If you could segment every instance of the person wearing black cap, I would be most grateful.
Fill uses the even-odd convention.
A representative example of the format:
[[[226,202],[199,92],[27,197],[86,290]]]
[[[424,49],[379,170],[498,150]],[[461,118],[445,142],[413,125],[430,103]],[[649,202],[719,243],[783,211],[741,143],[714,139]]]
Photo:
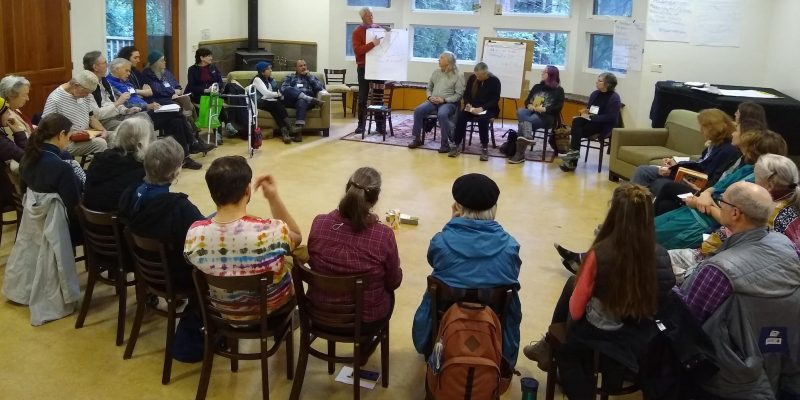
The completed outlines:
[[[493,180],[482,174],[471,173],[461,176],[454,182],[452,193],[455,201],[452,207],[452,219],[431,240],[427,255],[428,262],[433,268],[432,276],[453,288],[489,288],[507,285],[518,285],[521,262],[519,255],[520,244],[495,221],[499,188]],[[507,314],[502,322],[503,346],[503,357],[512,368],[516,363],[520,339],[521,305],[517,291],[515,290]],[[427,354],[432,346],[431,337],[430,299],[426,292],[413,320],[412,336],[417,352]]]
[[[279,101],[282,96],[279,90],[279,87],[271,76],[272,70],[272,66],[269,62],[261,61],[256,64],[257,75],[253,79],[252,83],[256,90],[257,104],[258,108],[271,114],[281,132],[282,139],[285,144],[290,144],[292,139],[288,114],[283,104]]]

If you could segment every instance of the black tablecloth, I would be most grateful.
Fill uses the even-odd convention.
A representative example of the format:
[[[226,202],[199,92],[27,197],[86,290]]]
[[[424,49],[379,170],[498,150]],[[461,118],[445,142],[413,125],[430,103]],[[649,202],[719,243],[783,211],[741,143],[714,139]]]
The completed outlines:
[[[723,85],[712,85],[724,89],[736,89],[740,90],[751,89],[758,90],[780,96],[780,98],[770,99],[727,96],[716,95],[698,90],[693,90],[679,82],[665,81],[658,81],[655,86],[655,93],[650,112],[650,118],[654,128],[664,127],[667,116],[672,109],[684,109],[698,112],[703,109],[710,108],[718,108],[733,116],[739,104],[746,101],[751,101],[762,105],[765,110],[769,128],[783,136],[788,144],[789,154],[800,155],[800,101],[793,98],[771,88],[765,88]]]

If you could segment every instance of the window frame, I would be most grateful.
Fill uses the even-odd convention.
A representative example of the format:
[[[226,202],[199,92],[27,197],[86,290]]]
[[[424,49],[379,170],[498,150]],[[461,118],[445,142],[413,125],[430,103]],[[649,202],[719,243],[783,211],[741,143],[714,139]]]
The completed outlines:
[[[385,0],[388,2],[388,6],[376,6],[368,5],[370,6],[364,5],[351,5],[349,4],[349,0],[346,0],[346,7],[354,9],[360,9],[364,7],[369,7],[377,9],[383,9],[387,10],[391,8],[392,4],[392,0]]]
[[[436,25],[414,24],[410,24],[409,27],[410,41],[411,45],[409,61],[412,62],[424,62],[431,63],[433,62],[438,63],[438,57],[436,58],[418,57],[414,56],[414,51],[415,47],[414,36],[415,30],[420,27],[427,28],[456,29],[472,29],[476,31],[475,56],[476,59],[470,60],[457,58],[457,64],[475,64],[480,61],[478,59],[478,46],[480,31],[480,27],[464,26],[450,26]]]
[[[584,72],[590,73],[594,73],[598,74],[605,72],[610,72],[614,73],[618,77],[625,77],[629,71],[625,70],[615,69],[611,68],[607,69],[603,69],[591,66],[592,59],[592,55],[594,50],[592,40],[594,36],[608,36],[612,38],[612,53],[613,51],[613,33],[591,32],[586,32],[587,46],[588,50],[587,57],[587,61],[584,67]]]
[[[507,12],[503,9],[501,15],[495,15],[499,17],[506,16],[518,17],[533,18],[557,18],[568,19],[572,17],[573,11],[573,0],[568,0],[569,8],[567,14],[538,13],[518,12]],[[500,4],[495,3],[496,6]]]
[[[473,11],[442,10],[432,9],[415,9],[415,0],[409,0],[409,8],[412,13],[444,14],[448,14],[463,15],[467,16],[469,15],[473,15],[477,16],[482,8],[480,0],[473,0],[473,4],[478,7],[473,7]]]
[[[588,15],[589,18],[608,19],[628,19],[633,18],[635,11],[635,0],[630,0],[631,6],[631,15],[624,15],[602,14],[597,14],[598,2],[600,0],[592,0],[592,3]]]
[[[564,60],[564,65],[559,65],[553,64],[562,72],[568,70],[569,50],[569,41],[570,31],[546,30],[539,30],[519,28],[494,28],[494,32],[497,37],[505,38],[498,33],[501,31],[522,32],[541,33],[559,33],[566,34],[566,44]],[[543,69],[549,64],[537,64],[534,57],[531,65],[533,69]],[[535,49],[536,45],[534,42],[534,56],[535,54]]]
[[[348,39],[346,35],[345,40],[345,61],[355,61],[355,55],[350,55],[347,53],[349,48],[352,48],[352,42],[348,49]],[[362,24],[362,22],[345,22],[345,32],[347,35],[347,26],[353,24],[357,26]],[[383,27],[388,27],[393,30],[394,26],[394,23],[383,23],[381,24],[377,24]]]

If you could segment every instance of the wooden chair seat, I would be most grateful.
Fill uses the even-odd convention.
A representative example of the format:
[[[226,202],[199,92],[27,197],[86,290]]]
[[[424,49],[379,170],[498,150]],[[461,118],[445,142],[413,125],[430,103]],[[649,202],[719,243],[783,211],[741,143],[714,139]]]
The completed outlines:
[[[362,131],[362,139],[371,132],[372,122],[381,118],[388,122],[390,136],[394,136],[392,122],[392,111],[391,107],[394,90],[392,86],[381,83],[370,82],[369,87],[366,114],[368,126],[364,133]],[[384,125],[383,136],[383,141],[386,141],[386,130]]]
[[[346,96],[349,91],[349,87],[345,83],[346,69],[326,69],[324,71],[326,90],[331,94],[333,101],[333,96],[338,96],[343,108],[343,117],[346,117]],[[327,90],[328,87],[331,90]]]

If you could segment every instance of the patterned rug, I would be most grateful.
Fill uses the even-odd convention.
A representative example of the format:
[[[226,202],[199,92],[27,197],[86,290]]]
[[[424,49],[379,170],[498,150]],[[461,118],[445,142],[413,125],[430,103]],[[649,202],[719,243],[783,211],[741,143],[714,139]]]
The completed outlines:
[[[394,136],[390,136],[387,122],[387,133],[385,142],[382,136],[375,131],[375,124],[373,124],[371,134],[362,139],[360,134],[351,133],[341,138],[342,140],[359,141],[370,143],[399,146],[406,147],[412,140],[413,115],[403,114],[393,114],[392,121]],[[507,140],[504,136],[508,129],[517,129],[516,120],[506,120],[504,125],[499,119],[494,121],[494,135],[497,148],[492,148],[490,138],[489,155],[493,157],[506,157],[499,150],[500,145]],[[465,140],[468,143],[463,153],[480,155],[480,141],[476,126],[471,146],[469,143],[470,133],[468,128]],[[532,150],[526,151],[526,160],[533,161],[542,161],[542,149],[543,141],[538,138]],[[440,147],[439,136],[441,130],[437,128],[437,136],[434,142],[431,131],[423,137],[424,144],[420,149],[436,150]],[[552,149],[548,146],[544,161],[550,162],[554,155]]]

